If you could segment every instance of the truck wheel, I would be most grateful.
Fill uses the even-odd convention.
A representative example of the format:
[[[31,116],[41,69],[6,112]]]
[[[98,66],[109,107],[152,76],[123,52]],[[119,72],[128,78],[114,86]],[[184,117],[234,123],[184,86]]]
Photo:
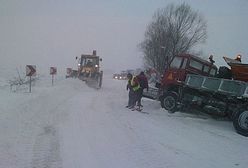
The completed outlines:
[[[237,112],[233,119],[233,125],[237,132],[238,133],[244,136],[248,137],[248,110],[241,110]]]
[[[175,94],[171,92],[167,93],[166,93],[161,100],[161,106],[166,109],[169,113],[174,113],[177,109],[177,104],[178,96]]]

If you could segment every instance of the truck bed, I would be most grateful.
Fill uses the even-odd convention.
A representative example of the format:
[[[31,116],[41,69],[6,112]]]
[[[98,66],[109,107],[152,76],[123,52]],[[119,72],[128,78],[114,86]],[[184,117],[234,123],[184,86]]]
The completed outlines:
[[[206,91],[218,93],[231,96],[240,97],[247,97],[248,99],[248,85],[246,82],[235,80],[231,80],[219,78],[209,77],[198,75],[188,74],[185,81],[185,85],[192,88]]]

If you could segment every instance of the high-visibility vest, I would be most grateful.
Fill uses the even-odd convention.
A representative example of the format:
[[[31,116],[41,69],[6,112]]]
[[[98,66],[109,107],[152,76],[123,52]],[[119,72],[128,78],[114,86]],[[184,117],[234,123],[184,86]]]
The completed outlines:
[[[140,85],[139,82],[137,86],[134,86],[135,84],[134,80],[135,76],[133,76],[131,80],[131,85],[134,91],[137,91],[140,87]]]

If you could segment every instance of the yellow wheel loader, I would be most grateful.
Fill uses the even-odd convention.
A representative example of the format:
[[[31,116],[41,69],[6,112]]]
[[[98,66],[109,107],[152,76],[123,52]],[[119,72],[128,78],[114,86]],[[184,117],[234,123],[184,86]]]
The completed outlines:
[[[103,60],[98,56],[96,54],[96,50],[94,50],[92,55],[86,54],[82,54],[80,58],[79,59],[76,57],[78,60],[78,78],[83,81],[84,81],[91,87],[98,88],[96,89],[101,88],[103,75],[103,71],[100,70],[100,62]]]

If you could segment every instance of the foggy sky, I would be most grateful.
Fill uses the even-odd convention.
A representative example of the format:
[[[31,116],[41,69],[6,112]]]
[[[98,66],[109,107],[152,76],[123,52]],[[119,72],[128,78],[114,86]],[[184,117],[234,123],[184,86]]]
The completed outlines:
[[[180,0],[114,0],[19,0],[0,0],[0,69],[12,69],[29,64],[35,64],[41,71],[48,70],[50,66],[57,66],[59,70],[68,67],[76,68],[76,62],[75,57],[84,54],[91,54],[93,50],[97,50],[97,55],[101,56],[103,60],[102,64],[104,69],[111,69],[115,71],[142,67],[143,63],[142,58],[142,54],[137,46],[143,39],[146,27],[150,22],[154,13],[158,8],[162,8],[172,2],[185,2]],[[248,47],[247,43],[248,37],[248,24],[247,20],[248,12],[248,0],[185,0],[193,9],[198,11],[204,16],[208,23],[208,36],[207,43],[198,47],[198,49],[203,51],[203,55],[206,56],[213,54],[216,60],[217,65],[225,65],[222,56],[236,57],[234,56],[240,53],[243,57],[243,62],[248,63]]]

